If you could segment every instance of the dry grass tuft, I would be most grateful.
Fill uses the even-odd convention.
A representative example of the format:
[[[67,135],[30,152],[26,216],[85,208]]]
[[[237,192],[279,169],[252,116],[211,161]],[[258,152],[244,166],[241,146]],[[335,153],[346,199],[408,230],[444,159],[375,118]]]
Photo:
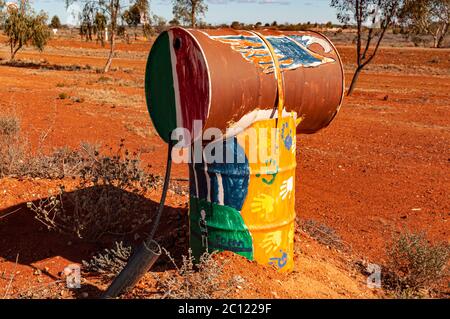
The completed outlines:
[[[123,140],[118,151],[109,156],[100,154],[96,147],[88,145],[82,146],[84,153],[73,153],[78,156],[73,164],[77,169],[76,173],[80,183],[73,192],[66,192],[62,186],[59,193],[38,201],[27,203],[28,207],[35,215],[36,219],[52,230],[82,239],[97,241],[105,235],[122,236],[134,233],[152,221],[151,218],[154,212],[154,207],[145,196],[146,192],[151,188],[157,187],[161,182],[161,178],[148,174],[143,170],[137,153],[130,154],[130,152],[124,148]]]
[[[429,243],[424,234],[417,234],[408,232],[395,237],[387,249],[388,258],[387,271],[383,281],[386,289],[394,293],[396,297],[405,298],[413,298],[430,296],[441,281],[448,273],[447,269],[450,257],[450,247],[447,243],[433,244]]]
[[[176,273],[170,272],[166,272],[160,275],[153,274],[157,282],[156,287],[160,297],[163,299],[203,299],[226,298],[237,285],[242,285],[244,281],[240,276],[235,276],[228,280],[223,279],[224,264],[216,260],[215,253],[204,253],[196,265],[190,249],[188,255],[183,257],[181,266],[178,266],[167,250],[163,249],[164,253],[168,256],[170,260],[176,269]]]
[[[123,242],[115,242],[114,247],[109,249],[105,249],[101,252],[93,256],[91,260],[87,261],[82,260],[83,270],[88,272],[102,275],[109,278],[117,276],[125,266],[132,252],[132,248],[129,246],[124,246]]]

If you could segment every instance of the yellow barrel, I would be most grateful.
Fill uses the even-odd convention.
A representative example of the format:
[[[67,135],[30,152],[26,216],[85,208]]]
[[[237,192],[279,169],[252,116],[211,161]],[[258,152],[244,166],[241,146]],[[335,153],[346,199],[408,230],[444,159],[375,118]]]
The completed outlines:
[[[198,259],[204,251],[232,251],[261,264],[272,265],[283,271],[293,270],[295,219],[296,122],[296,115],[285,113],[281,119],[268,119],[255,122],[241,133],[224,140],[224,144],[228,145],[226,151],[231,151],[234,155],[226,157],[236,159],[245,153],[245,162],[220,164],[214,163],[197,163],[190,165],[191,178],[190,225],[190,241],[194,256]]]

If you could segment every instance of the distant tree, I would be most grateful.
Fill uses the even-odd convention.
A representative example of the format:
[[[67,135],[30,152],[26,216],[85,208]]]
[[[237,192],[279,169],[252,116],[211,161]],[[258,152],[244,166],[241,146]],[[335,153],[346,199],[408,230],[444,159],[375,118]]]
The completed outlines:
[[[160,33],[167,29],[167,21],[162,17],[157,15],[153,15],[152,19],[152,23],[156,32],[156,33]]]
[[[51,20],[50,25],[50,27],[56,29],[60,29],[62,25],[61,24],[59,17],[56,15],[54,15]]]
[[[173,0],[173,10],[174,18],[184,23],[189,25],[193,28],[196,28],[198,23],[199,17],[204,16],[208,9],[208,7],[204,0]]]
[[[98,5],[96,1],[87,1],[83,7],[79,17],[81,22],[80,25],[80,34],[82,38],[85,37],[86,41],[93,41],[93,36],[98,30],[95,25],[95,18],[99,12],[103,14],[99,9]]]
[[[270,25],[273,27],[277,27],[278,25],[277,21],[272,21],[274,22]]]
[[[10,47],[10,59],[14,60],[17,53],[20,50],[25,46],[31,44],[42,52],[50,36],[50,31],[47,25],[47,15],[43,12],[37,14],[32,10],[27,1],[22,1],[18,9],[8,10],[6,14],[5,21],[4,30],[7,37],[7,42]]]
[[[150,7],[150,0],[133,0],[135,1],[135,5],[138,9],[140,13],[141,17],[141,23],[144,25],[149,23],[150,17],[149,19]]]
[[[2,0],[0,0],[0,28],[1,30],[4,26],[5,12],[4,14],[5,2]]]
[[[262,22],[258,22],[255,24],[255,28],[257,29],[261,27],[262,26]]]
[[[135,40],[137,36],[136,31],[137,28],[141,22],[141,13],[139,8],[136,4],[132,4],[129,8],[129,9],[125,10],[123,14],[122,15],[122,21],[126,21],[125,22],[129,27],[134,28],[135,38]],[[120,29],[123,29],[122,33],[126,33],[126,31],[124,27]]]
[[[115,54],[116,36],[118,25],[118,21],[121,16],[121,10],[126,4],[130,4],[128,0],[66,0],[66,8],[70,5],[75,2],[81,2],[83,5],[83,11],[88,10],[96,13],[99,12],[103,14],[108,18],[110,30],[109,42],[110,44],[110,49],[107,62],[106,63],[103,70],[105,73],[109,71],[112,63],[113,58]]]
[[[388,28],[394,24],[397,18],[403,3],[403,0],[331,0],[331,6],[337,9],[337,17],[339,21],[345,24],[352,23],[356,23],[357,30],[356,43],[356,57],[357,67],[353,76],[347,96],[352,94],[361,72],[374,58],[377,54],[383,39]]]
[[[141,18],[141,14],[139,9],[137,5],[133,4],[127,10],[126,9],[122,15],[122,19],[126,22],[128,26],[132,27],[136,27],[140,24]]]
[[[180,21],[179,20],[174,18],[175,19],[170,20],[169,23],[170,26],[178,26],[180,25]]]
[[[328,29],[334,28],[333,27],[333,23],[330,21],[326,23],[325,27]]]
[[[400,14],[400,21],[404,28],[408,33],[417,34],[427,34],[433,36],[433,47],[438,48],[442,47],[444,40],[449,29],[450,19],[450,0],[406,0]]]
[[[231,28],[236,29],[240,29],[241,27],[241,23],[237,21],[233,21],[230,26]]]
[[[122,19],[126,22],[128,26],[133,27],[136,29],[138,25],[143,24],[145,32],[145,25],[149,23],[149,11],[150,7],[149,0],[136,0],[122,15]]]
[[[105,46],[105,41],[107,24],[107,20],[104,14],[100,12],[97,12],[95,16],[94,23],[95,32],[97,35],[96,43],[100,42],[103,47]]]

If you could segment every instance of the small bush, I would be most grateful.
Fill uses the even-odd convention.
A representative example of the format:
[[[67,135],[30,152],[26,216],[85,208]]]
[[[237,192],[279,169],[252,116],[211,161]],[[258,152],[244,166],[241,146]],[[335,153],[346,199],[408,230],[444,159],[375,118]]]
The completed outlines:
[[[429,243],[423,234],[405,233],[394,238],[387,250],[388,260],[387,267],[387,274],[384,279],[385,284],[387,289],[394,292],[399,297],[405,298],[414,297],[419,297],[423,295],[423,291],[432,291],[439,283],[446,273],[446,268],[449,261],[450,253],[450,249],[449,245],[445,243],[434,245]]]
[[[6,138],[10,137],[15,136],[19,133],[20,129],[20,122],[18,118],[14,116],[6,116],[4,117],[0,117],[0,136],[2,136],[2,138]]]
[[[109,249],[105,249],[101,252],[93,256],[91,260],[87,261],[82,260],[83,269],[84,271],[102,275],[108,277],[114,277],[118,275],[126,265],[129,258],[132,252],[132,248],[129,246],[124,246],[123,242],[115,242],[114,247]]]
[[[21,137],[20,132],[21,131],[20,122],[18,118],[14,116],[5,116],[0,118],[0,178],[9,175],[13,174],[23,165],[26,154],[26,141]]]
[[[112,78],[104,76],[101,76],[97,81],[97,82],[102,83],[108,82],[112,81]]]
[[[60,93],[58,96],[58,97],[60,100],[64,100],[68,98],[69,97],[68,94],[63,92],[64,93]]]
[[[62,186],[59,193],[54,196],[36,203],[28,202],[28,207],[35,215],[36,219],[52,230],[82,239],[95,241],[107,234],[117,236],[121,236],[134,233],[141,228],[150,223],[154,207],[150,206],[145,194],[149,188],[155,187],[161,183],[161,178],[145,173],[140,166],[140,161],[136,153],[130,154],[122,143],[116,154],[109,156],[101,155],[95,146],[82,145],[83,153],[75,153],[70,161],[69,157],[70,167],[77,168],[74,172],[79,179],[79,183],[75,190],[68,194]]]
[[[73,97],[72,100],[73,102],[78,103],[82,103],[86,100],[82,97]]]
[[[308,220],[301,222],[297,221],[300,226],[300,229],[306,233],[321,244],[336,248],[341,249],[345,248],[345,245],[342,239],[335,230],[325,225],[313,220]]]
[[[244,280],[239,276],[235,276],[227,281],[222,278],[224,264],[217,261],[214,257],[215,253],[206,253],[202,255],[198,264],[196,265],[190,249],[187,256],[183,256],[182,265],[178,266],[167,250],[163,249],[164,252],[169,258],[176,269],[176,274],[166,272],[161,275],[153,274],[157,282],[156,287],[162,299],[201,299],[224,298],[229,294],[232,289],[236,288],[236,284],[242,284]]]

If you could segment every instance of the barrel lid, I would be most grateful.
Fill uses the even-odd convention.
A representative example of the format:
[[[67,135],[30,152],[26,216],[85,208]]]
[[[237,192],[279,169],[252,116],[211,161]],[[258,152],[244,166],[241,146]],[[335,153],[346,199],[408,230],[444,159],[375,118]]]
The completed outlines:
[[[190,34],[189,30],[178,28],[173,28],[160,34],[151,49],[147,63],[145,79],[145,86],[148,110],[153,123],[158,133],[164,141],[169,142],[172,132],[179,127],[192,134],[195,120],[204,123],[208,115],[210,104],[210,79],[208,66],[202,49],[195,38]],[[188,145],[196,136],[183,135],[183,141]]]

